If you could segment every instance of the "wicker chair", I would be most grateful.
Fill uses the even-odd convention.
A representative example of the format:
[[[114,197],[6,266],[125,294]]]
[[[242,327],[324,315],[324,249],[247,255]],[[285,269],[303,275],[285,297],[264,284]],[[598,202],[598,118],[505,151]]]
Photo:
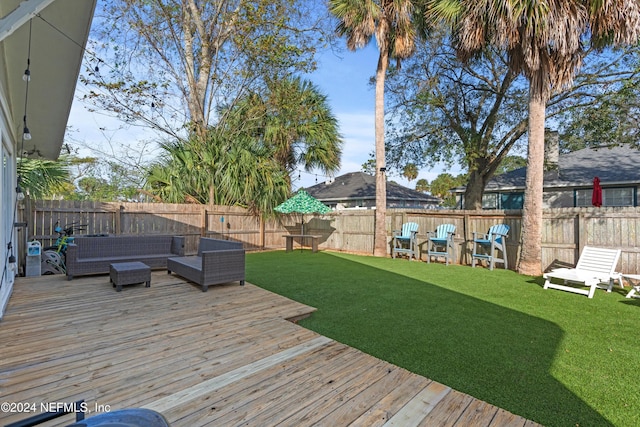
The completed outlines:
[[[238,281],[243,285],[245,281],[245,251],[241,243],[209,238],[200,238],[198,256],[172,257],[167,260],[168,274],[174,273],[188,280],[200,285],[203,292],[207,291],[209,285],[213,285]]]

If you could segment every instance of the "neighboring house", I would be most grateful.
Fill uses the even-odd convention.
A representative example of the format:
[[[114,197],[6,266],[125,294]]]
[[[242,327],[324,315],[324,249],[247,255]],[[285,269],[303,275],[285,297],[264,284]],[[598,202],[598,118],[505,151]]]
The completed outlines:
[[[333,209],[354,208],[375,208],[376,190],[375,177],[362,172],[354,172],[339,176],[329,182],[317,184],[306,189],[308,193]],[[405,187],[388,181],[386,187],[388,208],[408,208],[435,209],[439,204],[441,199]]]
[[[602,206],[638,206],[637,195],[640,184],[640,150],[627,146],[589,148],[565,154],[557,154],[552,145],[546,154],[544,178],[543,208],[581,207],[592,206],[592,197],[595,177],[599,178],[602,189]],[[526,171],[525,167],[495,177],[486,184],[483,200],[483,209],[521,209],[523,205]],[[464,188],[457,188],[452,191],[457,195],[458,207],[462,206]]]
[[[12,290],[17,270],[17,232],[14,226],[16,211],[18,178],[16,172],[17,159],[19,155],[52,159],[56,159],[60,153],[86,43],[97,0],[0,0],[0,131],[2,163],[2,172],[0,176],[0,252],[2,256],[2,278],[0,282],[0,319],[3,314]],[[29,128],[30,140],[22,136],[25,127]],[[30,73],[30,80],[22,79],[27,69]]]

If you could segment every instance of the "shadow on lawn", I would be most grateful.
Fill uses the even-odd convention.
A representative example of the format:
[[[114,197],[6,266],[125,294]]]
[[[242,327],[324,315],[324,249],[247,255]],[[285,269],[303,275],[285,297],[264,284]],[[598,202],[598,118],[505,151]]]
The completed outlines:
[[[437,286],[427,281],[409,277],[402,272],[389,271],[367,264],[392,261],[381,260],[357,262],[327,253],[290,253],[288,258],[277,252],[258,254],[247,263],[247,278],[250,282],[319,309],[312,317],[301,322],[303,326],[475,397],[547,426],[606,426],[611,424],[552,376],[550,372],[564,332],[554,323]]]

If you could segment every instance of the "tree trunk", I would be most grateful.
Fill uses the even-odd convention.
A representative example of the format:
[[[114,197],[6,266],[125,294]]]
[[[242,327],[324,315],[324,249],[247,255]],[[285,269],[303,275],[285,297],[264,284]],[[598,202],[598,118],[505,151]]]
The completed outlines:
[[[387,257],[387,246],[386,215],[386,171],[384,128],[384,88],[386,73],[388,62],[388,54],[387,50],[381,48],[377,67],[376,78],[375,101],[375,142],[376,164],[376,203],[375,222],[374,245],[374,256]]]
[[[477,170],[469,174],[469,180],[465,190],[464,197],[464,209],[469,210],[476,210],[482,209],[482,198],[484,191],[485,181],[482,175]]]
[[[527,167],[521,230],[521,255],[518,267],[519,274],[535,276],[540,275],[542,271],[541,263],[542,251],[541,247],[542,231],[543,185],[544,161],[544,137],[545,115],[545,101],[539,96],[534,96],[530,91],[529,110],[529,131]]]

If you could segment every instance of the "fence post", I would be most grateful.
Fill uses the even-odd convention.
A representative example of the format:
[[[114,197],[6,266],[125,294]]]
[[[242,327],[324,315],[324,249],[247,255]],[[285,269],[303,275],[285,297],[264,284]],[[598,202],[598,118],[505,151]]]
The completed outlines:
[[[265,223],[263,218],[260,214],[259,219],[259,245],[261,249],[265,249],[265,242],[266,238],[265,233],[266,233],[265,228]]]
[[[208,225],[208,221],[209,213],[206,207],[204,206],[203,205],[201,212],[202,217],[201,220],[201,237],[207,237]]]
[[[116,217],[116,234],[122,234],[123,232],[123,227],[125,211],[125,207],[121,204],[119,208],[119,213]]]
[[[468,242],[472,239],[472,233],[470,229],[470,216],[467,212],[463,216],[463,236],[462,249],[460,252],[460,264],[465,265],[469,264],[469,256],[468,249],[469,251],[468,245],[469,246]]]
[[[574,259],[576,263],[583,249],[587,242],[587,230],[583,226],[585,222],[584,214],[583,212],[579,212],[576,218],[577,222],[576,226],[577,234],[576,232],[577,237],[576,252],[574,256]]]

